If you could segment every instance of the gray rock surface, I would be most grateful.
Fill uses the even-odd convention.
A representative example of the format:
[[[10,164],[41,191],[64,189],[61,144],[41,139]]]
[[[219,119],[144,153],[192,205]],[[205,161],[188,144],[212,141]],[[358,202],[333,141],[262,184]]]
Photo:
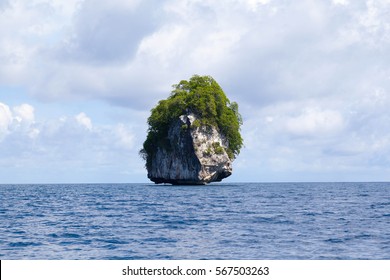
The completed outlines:
[[[214,127],[201,126],[197,127],[194,123],[197,118],[192,114],[182,115],[176,122],[172,123],[168,132],[168,137],[169,145],[166,147],[157,147],[157,150],[148,169],[148,178],[156,183],[184,184],[191,185],[208,184],[207,183],[220,181],[232,174],[232,162],[225,150],[228,144],[224,136]]]

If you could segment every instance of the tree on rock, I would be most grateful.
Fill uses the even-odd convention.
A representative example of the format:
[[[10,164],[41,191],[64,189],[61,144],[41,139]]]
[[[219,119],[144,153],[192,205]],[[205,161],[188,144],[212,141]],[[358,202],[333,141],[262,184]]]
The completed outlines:
[[[195,75],[189,80],[183,80],[179,83],[173,86],[171,94],[167,99],[159,101],[156,107],[151,110],[151,114],[147,121],[149,126],[147,137],[140,152],[141,156],[146,160],[146,166],[149,178],[154,177],[150,175],[158,165],[156,155],[161,161],[162,154],[157,155],[159,151],[164,154],[164,157],[172,156],[176,159],[169,160],[168,164],[173,165],[177,160],[177,153],[175,158],[175,150],[179,148],[176,144],[180,141],[185,146],[183,143],[190,141],[193,148],[193,152],[200,162],[208,160],[201,158],[206,156],[219,155],[225,153],[232,162],[238,154],[243,144],[243,140],[240,133],[240,128],[242,124],[242,119],[238,111],[238,104],[230,101],[216,81],[211,76],[201,76]],[[205,133],[210,135],[213,131],[219,135],[220,140],[213,139],[214,143],[195,143],[198,137],[197,133]],[[174,174],[176,177],[184,176],[183,178],[177,178],[182,184],[186,182],[184,174]],[[180,119],[180,135],[173,131]],[[199,150],[206,147],[210,150],[204,151],[202,155]],[[200,166],[197,171],[204,170],[208,168]],[[175,178],[170,178],[167,182],[175,182]],[[213,162],[216,162],[216,156],[213,157]],[[179,139],[173,139],[176,134]],[[203,137],[203,142],[207,139],[212,139]],[[167,174],[171,177],[173,174]]]

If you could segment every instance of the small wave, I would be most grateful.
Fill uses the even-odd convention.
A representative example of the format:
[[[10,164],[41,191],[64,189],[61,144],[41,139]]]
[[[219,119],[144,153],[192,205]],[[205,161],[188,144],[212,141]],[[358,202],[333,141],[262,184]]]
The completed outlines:
[[[278,216],[274,217],[256,217],[253,219],[254,223],[261,223],[278,224],[294,224],[294,222],[285,218],[281,216],[282,217]]]
[[[113,244],[117,244],[119,245],[124,244],[128,244],[128,242],[115,239],[106,239],[102,240],[98,240],[105,243]]]
[[[23,231],[14,231],[11,233],[19,235],[21,234],[25,234],[27,232]]]
[[[149,238],[143,239],[143,242],[149,243],[149,242],[166,243],[174,243],[178,241],[176,239],[160,237],[155,237],[157,238]]]
[[[275,219],[274,218],[266,217],[257,217],[253,219],[253,222],[258,223],[271,223],[275,222]]]
[[[12,247],[23,247],[34,246],[38,246],[42,245],[42,243],[30,242],[13,242],[9,243],[9,246]]]
[[[319,213],[311,212],[306,212],[302,215],[307,216],[317,216],[318,214]]]
[[[344,243],[345,240],[344,239],[336,238],[328,238],[330,239],[326,239],[325,242],[330,243]]]
[[[58,221],[46,221],[42,223],[44,226],[54,226],[58,225]]]
[[[372,209],[382,209],[388,207],[386,206],[390,206],[390,202],[378,202],[380,203],[371,204],[370,207]]]
[[[47,235],[48,237],[55,238],[81,238],[81,235],[76,233],[65,233],[61,234],[51,233]]]
[[[359,234],[355,236],[354,235],[354,239],[368,239],[372,238],[372,235],[368,234]]]
[[[60,236],[62,238],[81,238],[81,235],[74,233],[65,233]]]

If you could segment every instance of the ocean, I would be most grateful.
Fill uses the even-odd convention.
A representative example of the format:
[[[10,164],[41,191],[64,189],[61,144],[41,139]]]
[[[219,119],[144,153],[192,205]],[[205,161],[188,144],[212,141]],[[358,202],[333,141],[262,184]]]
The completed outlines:
[[[390,183],[216,183],[204,186],[180,186],[141,184],[70,184],[48,185],[0,185],[0,259],[69,259],[73,260],[156,259],[283,259],[319,259],[390,259]]]

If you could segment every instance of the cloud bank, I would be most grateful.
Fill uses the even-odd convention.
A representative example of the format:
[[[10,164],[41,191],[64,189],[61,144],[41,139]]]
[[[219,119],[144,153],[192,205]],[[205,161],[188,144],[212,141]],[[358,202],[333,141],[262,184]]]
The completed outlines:
[[[36,175],[40,175],[43,182],[55,181],[56,177],[69,182],[78,182],[77,180],[97,182],[101,180],[107,180],[105,172],[117,177],[119,182],[125,174],[136,176],[143,171],[142,166],[134,167],[129,160],[130,156],[137,152],[139,143],[136,143],[134,128],[127,124],[119,123],[111,125],[95,125],[91,119],[86,113],[82,112],[72,116],[60,116],[52,119],[36,120],[34,107],[28,104],[23,104],[11,108],[6,104],[0,102],[0,152],[2,156],[0,160],[0,165],[4,167],[0,173],[3,181],[13,180],[24,183],[31,183],[27,180]],[[14,173],[8,174],[10,169]],[[46,172],[43,177],[41,172]]]

